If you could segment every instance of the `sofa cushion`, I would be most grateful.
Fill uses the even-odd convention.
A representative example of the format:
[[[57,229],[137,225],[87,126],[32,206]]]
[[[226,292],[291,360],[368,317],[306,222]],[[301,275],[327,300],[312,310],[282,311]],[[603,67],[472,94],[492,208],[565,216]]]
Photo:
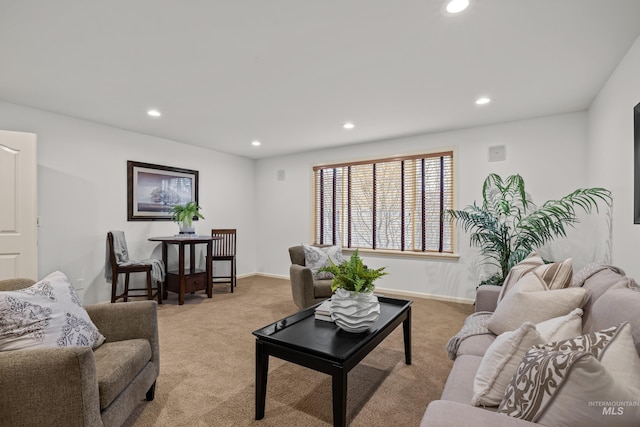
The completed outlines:
[[[604,293],[594,304],[592,308],[592,328],[595,330],[601,330],[623,322],[629,322],[637,351],[640,355],[640,288],[634,285],[633,287],[612,289]]]
[[[640,359],[634,348],[630,325],[625,323],[619,326],[551,344],[536,346],[530,349],[524,357],[507,389],[498,411],[505,414],[549,426],[565,426],[586,425],[593,426],[634,425],[640,417],[640,409],[637,405],[637,397],[640,393]],[[625,406],[620,404],[604,402],[629,402],[633,406],[623,408],[612,417],[603,416],[603,406]]]
[[[4,351],[31,348],[51,348],[85,346],[96,348],[104,342],[105,338],[98,330],[89,317],[72,285],[63,273],[56,271],[29,287],[13,291],[6,291],[0,292],[0,351]]]
[[[107,408],[114,400],[146,365],[151,359],[152,355],[151,348],[149,341],[144,339],[132,339],[123,341],[107,342],[95,350],[94,354],[96,365],[96,373],[99,387],[100,403],[101,410]]]
[[[525,354],[531,346],[546,342],[540,335],[533,323],[525,322],[516,330],[503,333],[497,337],[487,350],[483,357],[473,382],[473,397],[471,402],[472,406],[496,406],[500,404],[506,388]]]
[[[488,324],[488,329],[497,335],[507,331],[516,329],[525,322],[539,323],[549,319],[567,314],[576,308],[582,307],[588,297],[588,293],[586,289],[575,287],[560,289],[553,289],[537,274],[531,273],[523,276],[520,280],[498,305]]]
[[[342,254],[342,248],[338,246],[319,247],[303,244],[302,245],[305,255],[305,266],[311,270],[314,278],[317,279],[333,279],[333,274],[325,271],[318,273],[318,270],[323,267],[330,265],[330,259],[336,266],[345,261]]]
[[[457,356],[466,355],[473,355],[482,357],[486,352],[489,347],[494,341],[497,337],[491,333],[487,333],[485,334],[472,335],[466,338],[461,342],[456,353]]]
[[[440,399],[459,402],[461,403],[470,404],[473,394],[473,390],[472,385],[477,371],[482,360],[482,356],[464,355],[457,358],[448,377]]]
[[[595,328],[592,316],[592,310],[594,305],[599,299],[603,295],[610,290],[616,289],[633,287],[633,280],[625,276],[623,276],[609,269],[605,269],[596,273],[585,280],[582,287],[590,290],[590,296],[584,307],[583,324],[583,330],[585,333],[603,329],[601,326]],[[621,319],[607,325],[606,327],[614,326],[625,320],[631,319]]]

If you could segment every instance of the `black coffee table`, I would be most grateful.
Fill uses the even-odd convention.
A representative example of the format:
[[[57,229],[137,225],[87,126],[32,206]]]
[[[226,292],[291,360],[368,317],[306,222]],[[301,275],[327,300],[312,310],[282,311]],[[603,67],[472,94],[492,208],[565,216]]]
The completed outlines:
[[[253,332],[256,337],[256,388],[255,401],[256,409],[255,420],[264,418],[269,355],[328,374],[332,376],[333,410],[334,426],[346,426],[347,374],[354,367],[395,329],[398,325],[403,324],[405,359],[407,365],[411,364],[411,301],[379,296],[380,308],[380,316],[376,323],[367,331],[355,334],[342,331],[333,323],[315,319],[313,306]]]

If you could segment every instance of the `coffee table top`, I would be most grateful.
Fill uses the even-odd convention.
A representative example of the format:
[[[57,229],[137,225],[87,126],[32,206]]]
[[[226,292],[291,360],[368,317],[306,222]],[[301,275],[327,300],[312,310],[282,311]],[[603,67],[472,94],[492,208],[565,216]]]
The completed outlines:
[[[347,360],[350,356],[376,337],[380,331],[409,309],[413,301],[380,296],[378,296],[380,304],[380,316],[374,325],[367,331],[360,333],[351,333],[341,330],[335,323],[315,319],[314,311],[318,304],[252,332],[258,339],[289,348],[300,350],[306,353],[312,353],[325,358],[338,361]]]

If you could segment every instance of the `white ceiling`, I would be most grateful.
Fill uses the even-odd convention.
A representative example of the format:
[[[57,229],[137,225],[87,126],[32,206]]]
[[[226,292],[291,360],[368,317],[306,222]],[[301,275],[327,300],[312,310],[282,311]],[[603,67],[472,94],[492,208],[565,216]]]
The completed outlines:
[[[585,110],[640,33],[640,0],[473,0],[470,9],[456,16],[443,13],[443,0],[116,0],[102,1],[58,0],[0,0],[0,100],[37,108],[246,157],[258,158],[408,135],[449,130],[552,114]],[[481,108],[473,103],[482,94],[494,100]],[[148,108],[158,108],[164,116],[154,119],[145,115]],[[341,128],[345,121],[354,121],[356,128],[348,131]],[[257,148],[249,144],[256,138],[264,144]]]

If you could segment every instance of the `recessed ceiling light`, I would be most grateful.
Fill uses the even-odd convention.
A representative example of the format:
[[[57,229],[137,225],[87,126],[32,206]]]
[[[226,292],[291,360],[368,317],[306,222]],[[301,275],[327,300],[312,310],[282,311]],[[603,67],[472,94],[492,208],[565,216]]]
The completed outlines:
[[[343,128],[346,129],[352,129],[356,126],[354,124],[350,122],[347,122],[343,124]]]
[[[480,98],[479,98],[474,102],[478,105],[483,105],[487,104],[491,102],[491,99],[487,97],[482,97]]]
[[[452,14],[456,14],[463,11],[464,10],[469,6],[469,0],[452,0],[447,4],[446,8],[447,12],[451,13]]]
[[[251,142],[251,145],[256,146],[256,147],[261,145],[261,142],[257,140],[255,140]]]
[[[150,110],[148,110],[147,113],[149,116],[156,117],[160,117],[161,115],[161,114],[158,110],[152,109]]]

